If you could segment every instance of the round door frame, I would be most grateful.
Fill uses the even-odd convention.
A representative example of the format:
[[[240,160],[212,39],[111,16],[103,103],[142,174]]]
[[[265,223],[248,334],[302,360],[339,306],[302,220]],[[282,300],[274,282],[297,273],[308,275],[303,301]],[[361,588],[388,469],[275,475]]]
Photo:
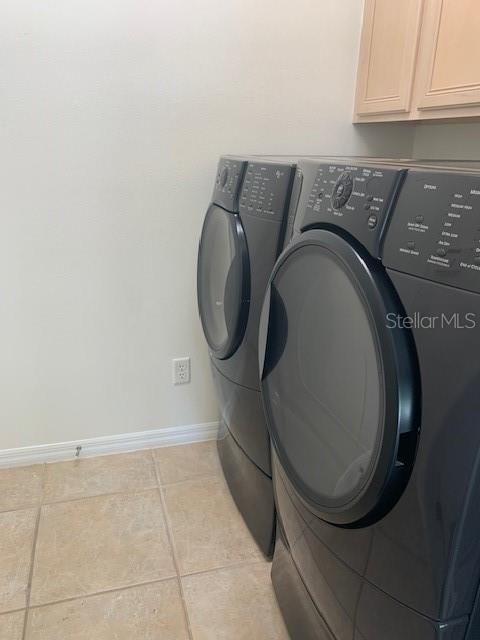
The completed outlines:
[[[409,479],[414,461],[419,429],[420,403],[420,381],[416,352],[411,332],[403,328],[387,328],[387,313],[403,314],[402,305],[382,264],[366,254],[362,247],[352,238],[347,239],[327,228],[314,228],[301,233],[285,250],[278,259],[270,277],[262,315],[259,351],[262,395],[269,432],[279,460],[302,502],[319,517],[332,524],[347,527],[367,526],[381,517],[397,502]],[[371,327],[376,339],[377,355],[383,371],[383,429],[374,464],[360,492],[348,502],[334,506],[326,506],[315,500],[315,496],[305,485],[285,455],[274,428],[267,395],[264,389],[265,371],[268,367],[268,334],[270,330],[270,304],[272,287],[278,271],[292,255],[303,248],[312,245],[320,247],[334,255],[349,276],[363,302]],[[405,458],[400,465],[399,456]]]
[[[251,285],[250,276],[250,265],[247,241],[241,220],[237,213],[231,212],[212,202],[206,213],[199,243],[197,265],[197,301],[200,319],[205,337],[211,352],[217,358],[223,360],[232,356],[238,348],[242,341],[245,334],[249,313]],[[200,280],[200,266],[203,260],[209,260],[209,257],[204,255],[203,239],[210,217],[216,209],[222,211],[227,217],[232,229],[235,247],[235,255],[239,256],[242,267],[241,299],[239,305],[239,311],[233,332],[221,346],[215,345],[211,337],[205,318],[205,307],[202,294],[202,284]]]

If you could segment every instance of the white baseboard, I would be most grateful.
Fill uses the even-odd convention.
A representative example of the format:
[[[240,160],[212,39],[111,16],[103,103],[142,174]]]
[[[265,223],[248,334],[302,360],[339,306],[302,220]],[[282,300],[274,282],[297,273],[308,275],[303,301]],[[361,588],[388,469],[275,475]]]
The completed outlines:
[[[80,457],[89,457],[168,446],[198,442],[218,439],[223,433],[221,423],[217,422],[168,427],[147,431],[98,437],[89,439],[19,448],[0,450],[0,467],[18,466],[74,459],[79,446]]]

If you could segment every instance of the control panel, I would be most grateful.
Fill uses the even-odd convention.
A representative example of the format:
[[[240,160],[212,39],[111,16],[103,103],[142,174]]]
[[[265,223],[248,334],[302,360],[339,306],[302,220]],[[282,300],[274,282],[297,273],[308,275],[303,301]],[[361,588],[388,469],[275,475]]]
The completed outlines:
[[[239,193],[247,162],[230,158],[221,158],[218,164],[216,177],[212,201],[229,211],[238,212]]]
[[[246,169],[245,176],[240,196],[240,212],[269,220],[282,221],[288,204],[294,171],[294,166],[289,164],[260,162],[249,162]]]
[[[368,249],[375,257],[379,257],[381,239],[392,201],[405,174],[405,170],[386,167],[352,166],[332,164],[320,164],[304,210],[298,211],[295,223],[295,232],[300,231],[312,225],[328,224],[340,227],[352,235]]]
[[[480,293],[480,175],[433,172],[411,169],[408,173],[400,194],[384,244],[383,261],[386,266],[438,282]]]

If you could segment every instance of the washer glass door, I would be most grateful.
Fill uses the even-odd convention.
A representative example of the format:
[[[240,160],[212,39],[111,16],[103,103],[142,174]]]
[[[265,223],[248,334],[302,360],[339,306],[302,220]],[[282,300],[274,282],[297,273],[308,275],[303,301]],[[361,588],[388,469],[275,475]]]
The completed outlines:
[[[388,313],[401,314],[400,305],[386,276],[371,259],[371,264],[346,241],[329,231],[308,231],[279,261],[271,280],[268,334],[262,383],[262,390],[270,431],[280,460],[300,494],[328,521],[348,524],[369,516],[383,499],[396,465],[400,468],[406,462],[399,459],[400,433],[415,432],[414,411],[414,367],[407,335],[387,328]]]
[[[216,357],[223,359],[229,357],[235,352],[243,337],[248,316],[250,289],[250,272],[247,245],[242,225],[238,215],[227,211],[213,204],[207,212],[200,241],[197,274],[197,288],[199,312],[205,336],[211,350]]]

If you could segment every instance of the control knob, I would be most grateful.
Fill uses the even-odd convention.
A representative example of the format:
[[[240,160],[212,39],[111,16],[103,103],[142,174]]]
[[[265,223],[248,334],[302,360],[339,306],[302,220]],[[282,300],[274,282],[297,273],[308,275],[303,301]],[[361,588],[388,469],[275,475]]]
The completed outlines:
[[[334,209],[339,209],[345,205],[349,199],[353,189],[353,179],[351,173],[347,171],[344,171],[337,180],[334,186],[331,198],[331,202]]]

